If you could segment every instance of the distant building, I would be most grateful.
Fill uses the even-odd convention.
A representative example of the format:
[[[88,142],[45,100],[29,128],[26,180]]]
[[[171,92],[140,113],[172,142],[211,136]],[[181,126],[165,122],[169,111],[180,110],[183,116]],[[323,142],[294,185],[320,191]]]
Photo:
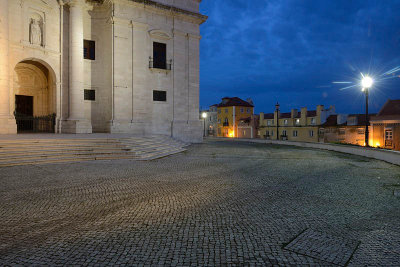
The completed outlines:
[[[307,110],[307,108],[302,108],[300,112],[296,109],[292,109],[291,112],[285,113],[281,113],[279,109],[279,104],[277,104],[276,109],[274,113],[260,113],[260,117],[259,134],[260,138],[279,140],[306,141],[304,142],[319,142],[319,129],[321,124],[325,123],[327,117],[335,113],[335,108],[332,106],[326,110],[323,105],[318,105],[316,110]]]
[[[217,115],[217,104],[210,106],[208,110],[204,110],[200,111],[200,119],[203,120],[203,131],[205,131],[205,136],[217,136],[217,131],[218,127],[217,120],[218,120]],[[206,113],[206,118],[203,118],[201,114]]]
[[[254,114],[250,116],[251,117],[241,119],[239,120],[238,129],[237,134],[238,132],[238,138],[257,138],[259,137],[258,133],[259,121],[259,115],[255,114]]]
[[[238,127],[241,120],[251,117],[254,113],[254,106],[249,98],[247,101],[245,101],[237,97],[224,97],[221,103],[217,105],[218,114],[217,119],[218,117],[218,131],[217,135],[220,137],[238,137]]]
[[[334,142],[342,143],[358,145],[362,146],[365,145],[365,131],[366,121],[365,114],[341,114],[337,115],[330,115],[327,119],[325,123],[321,125],[320,132],[320,137],[323,142],[330,143],[336,143]],[[370,118],[374,118],[375,114],[370,114]],[[369,132],[372,133],[372,127],[369,127]]]
[[[388,100],[384,105],[379,112],[375,117],[371,118],[372,133],[370,138],[373,145],[379,147],[396,150],[400,151],[400,100]]]

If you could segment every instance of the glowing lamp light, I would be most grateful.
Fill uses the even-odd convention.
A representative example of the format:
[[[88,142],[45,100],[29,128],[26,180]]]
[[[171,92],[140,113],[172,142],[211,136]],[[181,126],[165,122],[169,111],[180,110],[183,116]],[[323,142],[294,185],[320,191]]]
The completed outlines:
[[[229,137],[232,138],[234,137],[234,132],[232,131],[230,132],[229,133]]]
[[[371,87],[372,87],[373,83],[373,79],[371,77],[367,76],[363,77],[363,78],[361,82],[361,86],[362,84],[363,89],[367,89]]]
[[[206,119],[205,118],[207,117],[207,113],[205,112],[202,113],[202,118]]]
[[[380,147],[380,143],[378,141],[376,144],[376,147]]]

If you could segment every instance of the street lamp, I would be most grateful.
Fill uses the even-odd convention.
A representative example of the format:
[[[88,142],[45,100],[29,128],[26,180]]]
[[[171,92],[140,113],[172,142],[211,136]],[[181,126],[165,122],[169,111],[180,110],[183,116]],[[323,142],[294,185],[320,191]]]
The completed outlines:
[[[277,140],[279,140],[279,110],[280,106],[278,102],[277,103],[276,105],[275,105],[277,117],[277,134],[276,132],[277,136]]]
[[[207,113],[205,112],[203,112],[202,115],[201,115],[204,121],[204,126],[203,137],[207,136],[206,135],[206,131],[205,122],[207,117]]]
[[[365,94],[366,98],[366,112],[365,116],[366,120],[365,139],[365,146],[368,147],[369,147],[369,119],[368,108],[369,88],[371,88],[374,82],[372,78],[368,76],[363,76],[363,78],[361,82],[362,90]]]

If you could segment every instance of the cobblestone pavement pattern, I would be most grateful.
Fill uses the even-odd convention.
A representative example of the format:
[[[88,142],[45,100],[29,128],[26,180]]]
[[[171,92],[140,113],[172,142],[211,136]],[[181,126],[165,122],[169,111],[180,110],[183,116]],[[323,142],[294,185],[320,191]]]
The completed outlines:
[[[0,168],[0,265],[180,265],[324,265],[400,265],[400,199],[393,195],[393,191],[400,183],[400,167],[375,160],[333,152],[260,144],[209,141],[203,144],[190,146],[185,153],[149,162],[139,162],[124,160]]]

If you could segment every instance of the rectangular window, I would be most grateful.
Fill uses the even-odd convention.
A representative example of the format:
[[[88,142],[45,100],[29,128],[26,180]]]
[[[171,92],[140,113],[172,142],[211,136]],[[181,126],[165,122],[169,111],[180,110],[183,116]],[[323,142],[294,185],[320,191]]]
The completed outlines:
[[[84,40],[84,59],[93,60],[95,60],[95,41],[89,40]]]
[[[250,109],[247,109],[247,113],[250,113]]]
[[[271,136],[275,135],[274,134],[274,131],[272,129],[271,131]]]
[[[268,127],[269,126],[271,125],[271,121],[269,119],[267,122]]]
[[[228,113],[228,109],[225,109],[225,113]]]
[[[287,136],[287,131],[285,130],[282,131],[282,136]]]
[[[287,125],[288,124],[288,120],[285,119],[284,121],[284,125]]]
[[[153,90],[153,101],[160,101],[165,102],[167,100],[166,95],[166,91],[161,91]]]
[[[365,134],[365,129],[363,128],[358,128],[357,130],[358,134]]]
[[[270,133],[267,129],[266,134],[266,136],[270,136]]]
[[[218,119],[218,123],[221,123],[221,119]]]
[[[298,136],[298,131],[296,130],[293,131],[293,136],[296,137]]]
[[[345,130],[346,129],[343,128],[339,129],[339,135],[345,135]]]
[[[95,101],[95,90],[84,89],[84,100]]]
[[[311,124],[314,125],[315,125],[316,121],[315,118],[311,118]]]
[[[300,119],[296,119],[296,122],[295,120],[296,125],[299,125],[300,123]]]
[[[153,42],[153,68],[164,69],[166,69],[167,66],[166,65],[167,60],[166,57],[166,44],[163,43]]]
[[[315,131],[311,130],[309,132],[310,137],[313,137],[314,136],[314,132]]]
[[[385,130],[385,139],[388,140],[392,140],[393,138],[393,131],[391,130]]]
[[[244,109],[242,107],[240,110],[241,113],[244,113]]]

